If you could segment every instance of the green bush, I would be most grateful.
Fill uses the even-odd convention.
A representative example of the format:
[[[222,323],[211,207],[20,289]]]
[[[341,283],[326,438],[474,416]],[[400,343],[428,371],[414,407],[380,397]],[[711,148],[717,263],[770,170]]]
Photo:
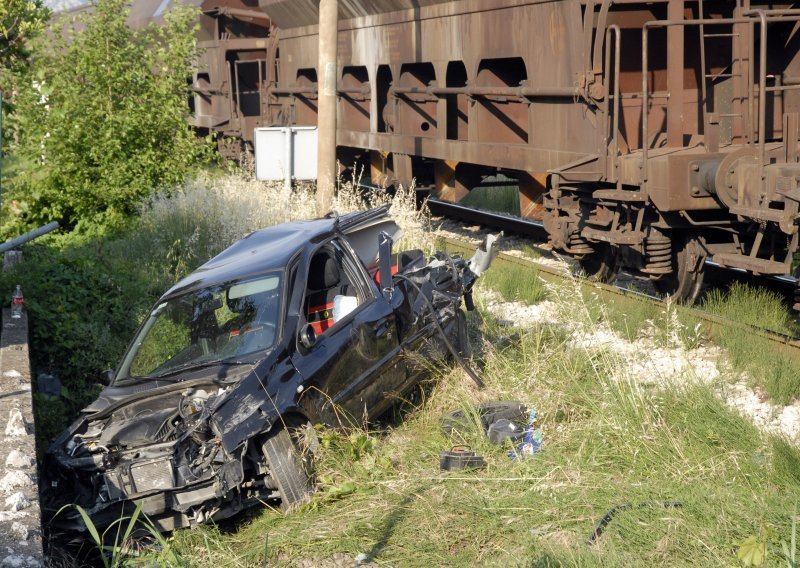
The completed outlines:
[[[25,252],[25,260],[12,272],[0,275],[0,288],[7,303],[15,284],[21,283],[30,320],[29,345],[34,373],[54,372],[59,375],[64,386],[61,399],[50,399],[38,394],[35,407],[39,450],[43,449],[99,392],[99,371],[114,368],[143,315],[155,299],[149,288],[147,272],[120,272],[118,263],[106,256],[101,247],[94,245],[70,244],[69,239],[61,239],[67,243],[61,248],[43,245],[29,246]]]
[[[17,86],[16,107],[10,126],[18,142],[11,150],[22,165],[13,173],[6,199],[6,220],[3,229],[7,235],[54,220],[87,233],[120,225],[153,191],[182,182],[190,171],[211,157],[210,144],[196,137],[187,122],[188,81],[197,55],[196,35],[197,9],[177,6],[164,14],[164,23],[133,31],[125,22],[129,11],[125,0],[101,0],[68,31],[34,45],[32,69]],[[54,29],[70,29],[63,21],[54,24]]]
[[[27,44],[30,39],[40,33],[49,12],[44,6],[42,0],[3,0],[0,4],[0,71],[6,73],[16,71],[24,67],[27,63],[28,53]],[[4,88],[1,83],[0,88]]]

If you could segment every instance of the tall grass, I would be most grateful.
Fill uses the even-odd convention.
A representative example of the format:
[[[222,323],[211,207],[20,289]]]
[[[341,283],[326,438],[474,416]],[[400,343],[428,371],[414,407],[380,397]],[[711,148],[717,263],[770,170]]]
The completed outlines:
[[[515,186],[510,186],[506,187],[478,187],[471,190],[460,202],[460,204],[470,207],[519,216],[520,212],[519,189]]]
[[[777,349],[771,342],[755,335],[745,329],[733,328],[722,328],[715,336],[715,341],[725,349],[728,360],[735,370],[746,373],[756,385],[761,387],[777,404],[789,404],[800,396],[800,368],[795,357]],[[704,301],[703,308],[713,313],[747,324],[795,337],[800,330],[781,297],[772,292],[754,288],[735,282],[727,291],[712,291]]]
[[[693,380],[683,385],[653,385],[625,371],[633,367],[608,349],[588,348],[575,339],[575,331],[590,334],[616,321],[634,337],[651,322],[664,333],[664,343],[675,342],[673,313],[613,315],[613,308],[599,309],[594,298],[572,286],[542,292],[535,291],[536,276],[523,270],[504,275],[500,263],[486,275],[510,297],[534,302],[545,295],[575,326],[569,329],[540,325],[511,329],[482,309],[470,316],[476,359],[487,388],[478,392],[461,371],[438,365],[429,384],[408,395],[408,401],[395,414],[403,418],[343,431],[319,431],[323,443],[317,458],[318,491],[311,503],[287,515],[265,506],[223,523],[175,533],[170,552],[196,566],[307,566],[343,563],[363,552],[380,565],[397,566],[584,566],[737,565],[736,552],[747,539],[764,534],[789,535],[793,529],[791,510],[800,497],[800,454],[795,446],[766,435],[720,400],[710,386]],[[314,216],[311,199],[302,189],[286,196],[279,187],[233,178],[229,180],[197,180],[169,196],[159,196],[142,210],[141,228],[99,245],[104,263],[146,287],[153,299],[164,287],[247,232],[277,221]],[[543,450],[530,460],[510,461],[503,447],[492,446],[478,429],[468,430],[454,440],[440,430],[440,418],[447,410],[472,408],[478,401],[516,398],[537,408],[545,436]],[[426,216],[415,213],[412,192],[394,196],[393,209],[410,238],[398,246],[430,247]],[[466,443],[486,457],[486,470],[448,474],[438,471],[439,453],[455,443]],[[683,508],[634,508],[620,513],[593,546],[585,543],[597,520],[615,504],[681,501]],[[342,212],[383,202],[390,196],[350,187],[340,191],[336,207]],[[776,539],[764,543],[770,560],[780,553]]]
[[[405,419],[368,430],[320,433],[327,440],[317,457],[319,491],[309,505],[287,516],[267,508],[221,525],[176,533],[175,548],[199,565],[253,566],[264,562],[284,566],[320,565],[364,552],[380,564],[409,566],[520,565],[650,566],[655,565],[735,565],[738,547],[766,527],[775,534],[790,534],[792,523],[788,504],[800,498],[800,480],[793,470],[800,459],[796,447],[765,435],[719,399],[711,387],[698,382],[656,387],[619,371],[631,365],[608,350],[581,348],[572,335],[549,326],[510,330],[483,311],[469,320],[479,329],[476,341],[486,390],[477,393],[459,370],[439,369],[431,387],[421,390],[400,413]],[[495,266],[484,280],[509,298],[535,302],[546,295],[587,334],[606,324],[634,339],[649,329],[661,330],[663,344],[683,342],[697,330],[677,320],[674,310],[661,308],[634,313],[619,307],[598,308],[596,301],[573,286],[539,293],[534,273]],[[454,440],[439,430],[439,419],[448,409],[466,409],[486,398],[527,400],[538,409],[545,435],[544,450],[529,461],[511,462],[504,448],[492,447],[478,429],[464,431]],[[438,471],[438,453],[454,443],[467,443],[487,458],[485,471],[446,475]],[[585,543],[596,521],[611,507],[622,502],[644,503],[679,500],[684,506],[676,509],[634,508],[620,513],[595,545]],[[778,553],[777,542],[764,544],[773,559]],[[360,204],[365,197],[356,193],[350,195]]]
[[[799,335],[800,327],[785,303],[782,297],[774,292],[760,288],[756,288],[735,281],[727,290],[717,289],[712,290],[705,296],[702,307],[710,312],[736,321],[792,336]]]
[[[488,288],[500,293],[506,300],[520,301],[532,304],[537,303],[547,298],[548,293],[543,283],[538,276],[535,269],[520,268],[515,270],[506,268],[493,269],[485,273],[481,278],[479,287],[484,289]],[[496,261],[497,266],[502,264]]]
[[[382,566],[526,566],[549,565],[627,566],[680,565],[735,565],[738,546],[766,526],[776,534],[789,535],[792,521],[790,504],[800,497],[800,477],[793,473],[800,456],[795,447],[764,435],[747,420],[724,405],[708,386],[697,384],[655,389],[617,374],[620,361],[608,352],[573,348],[568,338],[547,326],[520,330],[513,346],[496,349],[499,337],[510,332],[484,312],[472,322],[479,324],[484,344],[479,364],[488,389],[477,393],[459,370],[445,370],[417,403],[406,406],[404,421],[341,436],[319,454],[320,490],[310,505],[288,516],[266,509],[229,524],[176,534],[175,547],[179,553],[193,552],[196,565],[252,566],[264,561],[281,566],[324,565],[333,558],[352,558],[364,552]],[[485,399],[525,400],[537,408],[545,436],[543,450],[531,460],[516,462],[506,457],[506,448],[492,446],[478,429],[463,431],[456,441],[438,428],[441,415],[451,409],[467,409]],[[487,459],[486,470],[451,474],[438,472],[438,453],[455,442],[468,444]],[[680,501],[681,508],[642,507],[620,512],[594,545],[585,544],[595,524],[614,504]],[[778,542],[765,545],[772,558],[779,554]],[[269,533],[269,556],[264,558],[263,537]]]

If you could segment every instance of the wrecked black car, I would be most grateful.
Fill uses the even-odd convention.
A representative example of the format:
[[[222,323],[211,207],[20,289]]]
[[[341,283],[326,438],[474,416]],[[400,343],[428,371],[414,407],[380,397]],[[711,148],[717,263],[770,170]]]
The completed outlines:
[[[469,261],[439,253],[427,261],[418,249],[392,254],[392,241],[400,232],[384,207],[362,213],[280,225],[253,233],[219,254],[165,293],[142,324],[108,386],[49,447],[45,472],[48,489],[42,504],[51,517],[67,503],[83,506],[97,527],[107,526],[138,504],[161,531],[228,517],[255,503],[277,499],[285,509],[307,498],[313,488],[300,434],[310,424],[342,425],[377,418],[419,381],[425,368],[407,354],[421,354],[423,359],[464,349],[466,334],[462,300],[471,309],[471,286],[492,259],[491,247]],[[66,508],[52,518],[50,526],[70,531],[85,529],[75,508]]]

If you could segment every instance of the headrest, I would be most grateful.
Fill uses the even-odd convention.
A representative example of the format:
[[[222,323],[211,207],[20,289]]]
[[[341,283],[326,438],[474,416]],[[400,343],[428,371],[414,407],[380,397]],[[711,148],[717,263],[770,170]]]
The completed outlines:
[[[314,256],[310,264],[310,272],[308,280],[308,288],[312,290],[327,290],[339,284],[340,280],[340,272],[337,262],[329,254],[323,253]]]
[[[229,299],[227,301],[227,306],[232,312],[241,314],[245,312],[254,308],[254,303],[252,297],[239,297],[241,298]]]

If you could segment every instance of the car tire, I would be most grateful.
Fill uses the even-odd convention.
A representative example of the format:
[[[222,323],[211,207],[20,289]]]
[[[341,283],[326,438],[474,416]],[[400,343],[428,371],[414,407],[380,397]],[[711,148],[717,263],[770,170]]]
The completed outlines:
[[[303,459],[295,441],[286,428],[281,427],[263,442],[262,450],[270,472],[270,476],[275,483],[280,494],[281,508],[285,512],[308,500],[313,492],[308,466]]]

